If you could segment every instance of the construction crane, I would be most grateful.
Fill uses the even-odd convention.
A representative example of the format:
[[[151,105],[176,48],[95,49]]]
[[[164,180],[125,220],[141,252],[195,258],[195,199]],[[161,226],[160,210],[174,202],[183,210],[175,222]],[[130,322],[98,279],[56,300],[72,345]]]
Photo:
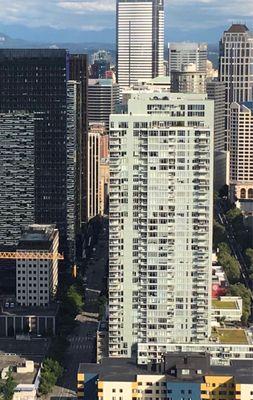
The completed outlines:
[[[42,252],[36,251],[38,252],[26,251],[17,251],[15,252],[0,252],[0,259],[15,259],[30,260],[28,259],[35,260],[64,260],[64,256],[63,255],[58,253]]]

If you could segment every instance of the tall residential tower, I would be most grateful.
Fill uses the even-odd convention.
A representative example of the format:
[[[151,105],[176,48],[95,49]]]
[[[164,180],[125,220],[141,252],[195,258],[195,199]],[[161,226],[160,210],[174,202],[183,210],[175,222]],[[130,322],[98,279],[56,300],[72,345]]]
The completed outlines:
[[[206,343],[210,335],[211,297],[212,212],[213,190],[213,118],[214,108],[213,101],[200,94],[156,93],[134,93],[128,103],[128,113],[111,116],[110,149],[110,229],[109,252],[109,356],[114,357],[129,357],[136,349],[137,343],[151,345],[159,343],[165,346],[169,343]]]
[[[127,87],[136,83],[140,79],[150,79],[164,74],[164,69],[163,65],[164,59],[164,0],[117,0],[117,78],[120,86]]]

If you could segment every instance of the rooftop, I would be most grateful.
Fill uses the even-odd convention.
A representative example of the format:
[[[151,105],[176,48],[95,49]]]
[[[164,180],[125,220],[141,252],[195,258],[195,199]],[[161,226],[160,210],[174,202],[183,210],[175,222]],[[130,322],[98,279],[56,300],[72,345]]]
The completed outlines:
[[[45,250],[49,250],[55,233],[56,229],[55,225],[42,225],[34,224],[27,227],[24,231],[17,247],[17,249],[21,250],[23,249],[28,250],[32,249]]]
[[[237,329],[233,328],[217,328],[213,331],[212,336],[213,338],[217,338],[217,341],[222,344],[248,344],[248,341],[247,336],[244,330],[240,328]]]
[[[232,24],[231,27],[225,32],[234,33],[247,33],[245,32],[249,31],[248,27],[244,24]]]
[[[16,367],[19,366],[23,366],[25,363],[26,359],[17,355],[5,355],[1,354],[0,361],[0,370],[1,372],[4,368],[8,368],[10,367],[14,369],[13,372],[13,377],[15,381],[19,384],[31,384],[33,383],[38,372],[39,367],[39,363],[34,363],[34,370],[33,372],[23,373],[17,373],[16,371]]]
[[[11,316],[15,315],[20,316],[55,316],[57,313],[59,308],[59,304],[55,303],[51,303],[48,307],[26,307],[14,305],[14,307],[5,307],[5,304],[3,305],[2,310],[0,313],[0,315]]]
[[[212,308],[215,309],[236,309],[237,307],[236,302],[234,301],[226,301],[216,300],[212,300]]]
[[[252,360],[233,360],[229,366],[210,366],[210,356],[205,353],[167,353],[165,356],[165,363],[156,366],[156,372],[149,366],[137,366],[133,359],[127,359],[117,358],[109,359],[107,358],[103,359],[101,364],[83,363],[79,365],[79,373],[99,375],[99,380],[121,382],[132,382],[136,381],[137,375],[166,375],[167,381],[194,381],[203,382],[203,376],[214,375],[231,376],[235,376],[238,383],[252,383],[253,369],[253,364]],[[189,376],[180,373],[180,369],[186,369],[190,371]],[[178,371],[174,376],[172,373],[172,368],[174,373],[176,368]],[[191,373],[195,370],[195,374]]]

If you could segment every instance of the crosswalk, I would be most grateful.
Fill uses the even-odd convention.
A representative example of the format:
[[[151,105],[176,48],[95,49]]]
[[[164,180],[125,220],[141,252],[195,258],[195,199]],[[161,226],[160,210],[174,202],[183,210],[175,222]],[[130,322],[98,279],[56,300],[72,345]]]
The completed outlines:
[[[68,352],[78,351],[85,350],[90,350],[94,348],[94,342],[93,340],[89,340],[85,337],[70,337],[69,339],[70,345],[68,348]]]

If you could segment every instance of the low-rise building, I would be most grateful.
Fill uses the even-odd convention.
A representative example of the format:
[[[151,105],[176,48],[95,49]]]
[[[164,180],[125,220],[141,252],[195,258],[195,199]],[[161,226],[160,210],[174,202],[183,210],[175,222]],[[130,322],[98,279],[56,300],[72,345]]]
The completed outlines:
[[[215,367],[210,365],[210,356],[206,353],[171,353],[164,356],[161,364],[155,364],[144,367],[136,365],[132,359],[105,359],[99,364],[80,364],[77,379],[77,395],[79,399],[88,400],[135,400],[139,399],[148,400],[177,400],[181,399],[204,400],[214,399],[235,400],[242,400],[251,399],[250,394],[253,390],[253,382],[252,378],[253,366],[253,361],[233,361],[229,366],[223,367]]]
[[[242,298],[240,297],[222,296],[218,299],[213,299],[212,302],[212,324],[213,326],[218,324],[222,321],[226,323],[227,322],[239,322],[241,321],[242,313],[242,305],[243,307]]]

